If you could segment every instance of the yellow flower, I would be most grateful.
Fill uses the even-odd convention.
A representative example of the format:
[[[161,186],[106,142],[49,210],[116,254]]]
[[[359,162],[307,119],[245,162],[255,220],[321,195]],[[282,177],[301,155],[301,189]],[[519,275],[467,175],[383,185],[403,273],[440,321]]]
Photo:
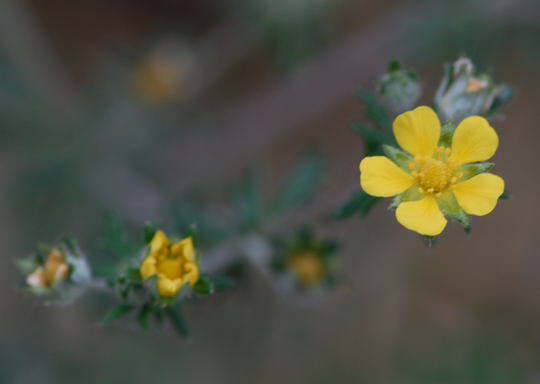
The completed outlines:
[[[37,288],[50,288],[55,284],[63,280],[68,276],[69,270],[69,266],[65,259],[64,255],[58,249],[53,249],[48,255],[43,265],[38,267],[34,272],[27,277],[27,284],[32,287]]]
[[[176,296],[185,283],[189,283],[192,287],[199,279],[200,273],[198,264],[195,257],[195,250],[191,236],[173,244],[172,245],[163,231],[157,231],[150,244],[150,249],[149,254],[140,265],[140,273],[143,279],[147,279],[157,274],[157,289],[160,296],[168,298]]]
[[[450,140],[441,137],[441,126],[437,115],[430,107],[422,106],[400,115],[394,120],[393,129],[397,142],[407,153],[388,147],[387,154],[393,153],[393,161],[383,156],[366,157],[360,163],[360,183],[365,192],[373,196],[384,197],[398,196],[396,214],[397,221],[407,228],[424,235],[433,236],[440,234],[447,224],[446,216],[458,219],[466,213],[481,216],[491,213],[504,190],[504,180],[498,176],[485,172],[492,164],[478,163],[487,160],[493,156],[498,146],[498,136],[486,120],[478,115],[465,118],[457,127]]]
[[[325,276],[325,267],[320,257],[312,252],[304,252],[296,254],[292,257],[288,264],[288,267],[300,283],[305,286],[311,286],[320,284]]]

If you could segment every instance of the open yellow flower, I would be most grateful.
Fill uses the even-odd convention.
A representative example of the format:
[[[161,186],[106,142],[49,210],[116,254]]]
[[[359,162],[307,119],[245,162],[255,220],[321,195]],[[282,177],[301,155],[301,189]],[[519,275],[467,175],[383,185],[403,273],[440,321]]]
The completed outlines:
[[[394,120],[393,129],[397,142],[405,152],[389,146],[385,146],[385,152],[390,158],[383,156],[366,157],[360,163],[360,183],[365,192],[373,196],[384,197],[398,196],[395,201],[397,221],[407,228],[424,235],[433,236],[440,234],[446,226],[448,217],[458,220],[464,225],[468,225],[468,214],[481,216],[491,213],[504,190],[504,181],[500,177],[486,172],[492,167],[492,163],[479,163],[487,160],[493,156],[498,146],[498,135],[484,118],[477,116],[468,117],[460,123],[452,134],[451,130],[441,134],[441,125],[437,115],[430,107],[422,106],[400,115]]]
[[[175,243],[171,244],[169,240],[163,231],[157,231],[150,244],[150,249],[149,254],[142,262],[140,268],[140,273],[143,279],[147,279],[157,274],[157,288],[159,295],[166,298],[170,298],[176,296],[183,286],[187,283],[192,286],[199,280],[200,274],[199,266],[195,256],[196,252],[193,243],[192,238],[188,237]]]

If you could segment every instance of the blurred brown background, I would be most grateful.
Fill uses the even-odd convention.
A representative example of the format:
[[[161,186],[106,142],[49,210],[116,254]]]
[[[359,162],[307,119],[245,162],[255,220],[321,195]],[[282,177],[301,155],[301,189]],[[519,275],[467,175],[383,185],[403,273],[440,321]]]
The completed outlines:
[[[128,383],[150,382],[229,383],[540,383],[540,293],[536,202],[540,185],[535,160],[538,132],[540,5],[534,0],[382,1],[374,2],[349,0],[121,1],[3,0],[0,6],[0,156],[2,220],[0,274],[0,383]],[[217,201],[247,168],[258,169],[275,181],[301,152],[315,145],[328,160],[323,186],[310,205],[287,215],[276,225],[276,230],[307,222],[341,241],[342,282],[316,305],[299,305],[277,295],[255,275],[224,293],[191,303],[185,310],[193,329],[191,338],[183,341],[168,329],[144,333],[122,321],[106,327],[98,324],[108,299],[92,294],[65,308],[42,305],[20,292],[21,277],[12,264],[15,258],[29,254],[38,241],[53,241],[66,233],[78,236],[83,246],[91,250],[106,212],[113,211],[137,231],[145,220],[168,222],[170,202],[195,189]],[[351,121],[363,118],[363,106],[354,94],[358,87],[371,88],[390,60],[397,58],[418,74],[424,89],[423,103],[430,103],[445,64],[461,54],[470,55],[479,66],[513,87],[517,96],[494,125],[501,139],[494,172],[503,176],[512,195],[489,216],[474,219],[471,236],[451,225],[434,249],[425,248],[416,235],[401,228],[382,203],[367,217],[329,223],[319,220],[358,188],[357,165],[363,154],[362,141],[349,127]],[[156,66],[172,79],[164,85],[154,71]],[[182,69],[169,68],[170,59]]]

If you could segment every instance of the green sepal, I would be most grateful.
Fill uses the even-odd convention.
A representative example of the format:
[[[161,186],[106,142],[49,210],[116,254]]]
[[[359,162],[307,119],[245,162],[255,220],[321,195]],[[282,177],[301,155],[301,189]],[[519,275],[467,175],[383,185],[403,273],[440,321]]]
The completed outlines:
[[[504,189],[504,190],[500,197],[499,196],[499,200],[505,200],[510,198],[510,192],[506,189]]]
[[[450,148],[452,143],[452,139],[455,129],[456,128],[454,123],[452,122],[447,122],[441,126],[441,132],[439,140],[438,145]]]
[[[180,308],[176,309],[169,306],[164,309],[164,312],[167,317],[175,329],[180,335],[185,337],[189,335],[189,331],[187,323],[182,313]]]
[[[463,176],[459,180],[459,182],[467,180],[479,174],[489,172],[493,168],[495,164],[490,162],[484,162],[482,163],[476,163],[466,164],[460,167],[457,171],[463,172]]]
[[[408,166],[412,158],[409,154],[399,149],[389,145],[382,145],[382,149],[385,155],[393,161],[394,163],[407,172],[409,172]]]
[[[144,331],[148,331],[149,329],[149,324],[148,320],[149,316],[152,312],[152,308],[150,304],[146,303],[141,308],[139,312],[137,317],[137,321],[139,325]]]
[[[111,321],[119,318],[127,314],[136,308],[134,307],[136,306],[125,304],[121,304],[113,308],[105,315],[101,321],[103,322],[101,323],[107,323]]]
[[[387,71],[390,73],[399,71],[401,69],[401,65],[399,61],[396,59],[393,60],[389,62]]]
[[[435,236],[421,235],[422,242],[428,247],[431,248],[435,246],[437,242],[437,237]]]
[[[422,199],[424,196],[419,190],[417,186],[412,186],[404,192],[394,198],[391,204],[388,208],[390,210],[394,210],[403,202],[412,201],[416,201]]]
[[[154,225],[150,222],[146,222],[144,226],[144,236],[145,242],[146,244],[150,244],[154,237],[157,230],[156,226]]]
[[[467,232],[470,232],[471,225],[469,216],[467,215],[459,205],[453,193],[451,192],[446,192],[440,196],[437,200],[438,205],[444,214],[451,219],[455,220],[463,226]]]
[[[16,266],[23,274],[28,275],[34,272],[39,265],[36,261],[34,257],[26,257],[28,258],[19,259],[14,262]]]
[[[214,285],[212,281],[204,278],[200,278],[193,287],[193,291],[199,294],[203,294],[206,295],[210,294],[214,292]]]
[[[141,283],[143,281],[140,272],[141,271],[137,268],[129,267],[131,268],[127,268],[125,272],[125,277],[133,282],[137,283]]]

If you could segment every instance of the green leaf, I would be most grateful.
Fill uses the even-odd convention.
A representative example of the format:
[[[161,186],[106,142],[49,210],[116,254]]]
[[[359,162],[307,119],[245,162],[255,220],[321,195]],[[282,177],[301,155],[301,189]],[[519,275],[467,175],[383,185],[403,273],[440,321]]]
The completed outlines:
[[[399,61],[395,59],[391,61],[390,62],[388,66],[388,72],[395,72],[400,70],[401,69],[401,65]]]
[[[223,239],[232,228],[224,228],[221,221],[216,220],[214,213],[208,205],[203,192],[198,192],[194,191],[191,195],[179,197],[171,203],[170,210],[176,232],[184,234],[186,237],[191,235],[196,243],[201,242],[208,246],[212,246],[223,240]]]
[[[358,212],[362,216],[366,216],[372,208],[381,198],[369,195],[363,191],[355,191],[351,196],[348,201],[341,206],[335,211],[333,216],[337,219],[343,219],[349,217]]]
[[[213,282],[207,279],[202,278],[201,277],[193,287],[193,291],[197,293],[206,295],[210,294],[214,292],[214,287]]]
[[[103,317],[102,322],[103,323],[107,323],[111,321],[119,318],[127,314],[132,311],[135,307],[132,305],[125,304],[121,304],[113,308]]]
[[[165,314],[177,332],[182,336],[188,336],[189,332],[188,326],[186,321],[182,313],[180,308],[176,309],[169,306],[164,309]]]
[[[447,122],[441,126],[441,133],[438,145],[450,148],[451,147],[452,139],[455,129],[455,125],[451,122]]]
[[[234,198],[234,203],[241,227],[244,229],[254,227],[258,225],[262,217],[263,210],[262,206],[261,187],[260,178],[255,176],[252,172],[248,172],[245,176],[238,192]]]
[[[506,188],[503,192],[503,194],[498,198],[502,200],[503,200],[511,198],[510,197],[510,193]]]
[[[294,244],[296,248],[299,248],[304,249],[310,247],[310,246],[314,241],[315,240],[315,236],[312,228],[306,225],[304,225],[297,230],[295,234]]]
[[[144,236],[145,244],[150,244],[154,237],[157,230],[156,226],[150,222],[146,222],[144,226]]]
[[[385,110],[375,99],[369,92],[363,89],[359,89],[357,93],[364,103],[366,107],[366,112],[368,117],[380,128],[384,131],[391,133],[391,122],[389,116]]]
[[[296,165],[285,179],[272,205],[277,212],[307,202],[312,196],[316,188],[320,183],[322,176],[323,161],[320,155],[315,153],[311,153],[306,156]]]
[[[163,323],[164,317],[164,313],[162,309],[158,308],[154,308],[153,313],[155,319],[158,324],[160,325]]]
[[[118,265],[133,257],[134,249],[126,229],[123,223],[116,215],[108,214],[105,218],[101,234],[99,239],[98,246],[99,251],[105,255],[104,260],[95,269],[97,275],[106,278],[113,278],[117,273]]]
[[[436,236],[432,236],[422,235],[421,238],[422,238],[422,242],[428,247],[431,248],[435,246],[437,242],[437,238]]]
[[[143,305],[137,317],[137,321],[139,325],[144,331],[148,331],[149,327],[149,323],[148,320],[149,316],[152,312],[152,307],[148,304],[144,304],[146,305]]]
[[[411,156],[405,152],[392,146],[388,145],[382,145],[382,149],[385,155],[388,157],[401,168],[408,172],[410,171],[408,167],[411,160]]]
[[[461,224],[465,229],[468,233],[470,231],[471,225],[469,216],[467,215],[459,205],[453,193],[451,192],[447,192],[441,195],[437,200],[439,206],[445,215]]]
[[[479,174],[483,173],[488,172],[494,167],[494,163],[486,162],[482,163],[473,163],[464,165],[459,168],[459,172],[463,172],[463,176],[461,177],[459,181],[464,181],[469,179]]]
[[[133,282],[139,283],[142,282],[142,277],[140,273],[140,270],[137,268],[129,267],[131,268],[127,268],[125,272],[125,277]]]
[[[213,284],[215,292],[220,292],[232,285],[232,284],[231,280],[225,277],[218,277],[213,279]]]
[[[392,141],[391,137],[379,130],[375,129],[369,127],[364,124],[357,122],[353,122],[351,126],[353,130],[361,135],[365,145],[365,151],[367,156],[375,155],[381,153],[381,146],[385,143],[391,143]]]
[[[68,236],[63,239],[63,242],[70,252],[74,255],[78,255],[77,248],[77,241],[75,237],[71,236]]]

